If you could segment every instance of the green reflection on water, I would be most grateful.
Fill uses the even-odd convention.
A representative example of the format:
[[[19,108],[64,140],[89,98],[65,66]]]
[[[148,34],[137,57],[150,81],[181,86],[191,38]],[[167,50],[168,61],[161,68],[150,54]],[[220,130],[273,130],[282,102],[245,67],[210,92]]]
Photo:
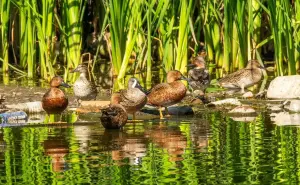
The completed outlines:
[[[129,122],[123,130],[114,131],[104,130],[100,123],[81,125],[70,124],[48,127],[21,127],[3,128],[0,132],[0,184],[146,184],[278,184],[299,184],[299,127],[279,127],[270,123],[269,115],[261,114],[249,123],[237,122],[221,113],[217,112],[210,114],[206,114],[199,118],[175,118],[165,121],[151,120],[134,124]],[[64,119],[72,122],[78,118],[74,115],[70,115]]]

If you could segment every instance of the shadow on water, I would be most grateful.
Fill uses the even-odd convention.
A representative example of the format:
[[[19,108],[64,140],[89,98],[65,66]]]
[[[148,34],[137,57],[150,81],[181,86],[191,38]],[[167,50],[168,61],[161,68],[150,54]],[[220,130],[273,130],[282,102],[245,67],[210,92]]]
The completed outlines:
[[[298,149],[300,145],[299,127],[278,126],[272,123],[268,114],[262,112],[251,122],[242,122],[236,121],[221,112],[212,113],[203,113],[199,116],[175,117],[166,120],[150,119],[135,123],[129,123],[121,130],[105,130],[98,120],[97,115],[85,115],[74,118],[72,114],[64,116],[68,123],[62,124],[36,124],[32,123],[22,127],[18,126],[4,127],[0,129],[0,182],[6,184],[23,183],[59,183],[66,184],[73,183],[110,184],[224,184],[264,184],[281,183],[298,184],[299,179],[298,170]],[[92,118],[87,123],[85,117]]]

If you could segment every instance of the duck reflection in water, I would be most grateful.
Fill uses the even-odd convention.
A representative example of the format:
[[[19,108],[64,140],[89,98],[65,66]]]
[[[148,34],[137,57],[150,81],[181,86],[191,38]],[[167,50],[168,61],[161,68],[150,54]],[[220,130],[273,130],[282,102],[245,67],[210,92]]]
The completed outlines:
[[[191,122],[190,129],[190,135],[193,146],[198,152],[207,152],[208,143],[209,139],[209,134],[210,126],[209,121],[208,121],[205,119],[201,119],[197,118],[197,120]]]
[[[52,163],[52,168],[54,172],[61,172],[66,170],[67,168],[67,164],[64,158],[67,153],[68,155],[69,151],[69,147],[67,142],[63,136],[58,136],[60,137],[48,137],[48,139],[44,141],[43,145],[44,147],[44,151],[47,156],[51,157]]]
[[[169,160],[174,162],[183,160],[182,156],[187,146],[187,138],[183,135],[178,126],[174,126],[174,127],[167,126],[168,123],[160,123],[160,125],[154,126],[150,129],[149,129],[145,132],[145,136],[158,146],[166,150],[170,156]]]
[[[146,154],[147,148],[146,150],[147,142],[146,144],[147,139],[142,136],[144,135],[138,135],[131,133],[127,133],[123,131],[115,130],[105,130],[102,141],[101,145],[104,145],[104,150],[109,151],[111,151],[111,155],[113,160],[115,161],[117,165],[122,165],[126,164],[122,162],[123,159],[128,158],[129,160],[130,165],[138,165],[141,163],[142,159]]]

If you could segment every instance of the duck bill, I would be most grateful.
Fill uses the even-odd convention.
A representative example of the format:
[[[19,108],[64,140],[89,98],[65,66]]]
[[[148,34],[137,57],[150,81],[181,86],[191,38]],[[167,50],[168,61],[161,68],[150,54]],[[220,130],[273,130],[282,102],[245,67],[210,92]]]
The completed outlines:
[[[196,65],[194,64],[189,64],[185,66],[189,68],[196,67]]]
[[[70,73],[73,73],[78,72],[77,68],[75,68],[75,69],[70,71]]]
[[[62,86],[66,88],[70,88],[71,86],[68,84],[64,82],[62,82],[61,85]]]
[[[188,80],[185,76],[181,76],[180,80],[183,80],[188,81]]]

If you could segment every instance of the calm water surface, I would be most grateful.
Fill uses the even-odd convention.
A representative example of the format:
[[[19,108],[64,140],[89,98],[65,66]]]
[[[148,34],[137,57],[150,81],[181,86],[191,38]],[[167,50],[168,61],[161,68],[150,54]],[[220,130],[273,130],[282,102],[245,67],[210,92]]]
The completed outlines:
[[[299,167],[300,157],[299,153],[300,141],[299,127],[286,126],[280,127],[271,123],[268,115],[261,113],[251,122],[237,122],[219,112],[213,113],[204,113],[194,117],[174,117],[168,120],[161,121],[157,119],[148,120],[134,124],[128,123],[122,131],[113,131],[105,130],[99,122],[66,124],[62,125],[44,126],[5,127],[0,130],[0,184],[299,184]]]

